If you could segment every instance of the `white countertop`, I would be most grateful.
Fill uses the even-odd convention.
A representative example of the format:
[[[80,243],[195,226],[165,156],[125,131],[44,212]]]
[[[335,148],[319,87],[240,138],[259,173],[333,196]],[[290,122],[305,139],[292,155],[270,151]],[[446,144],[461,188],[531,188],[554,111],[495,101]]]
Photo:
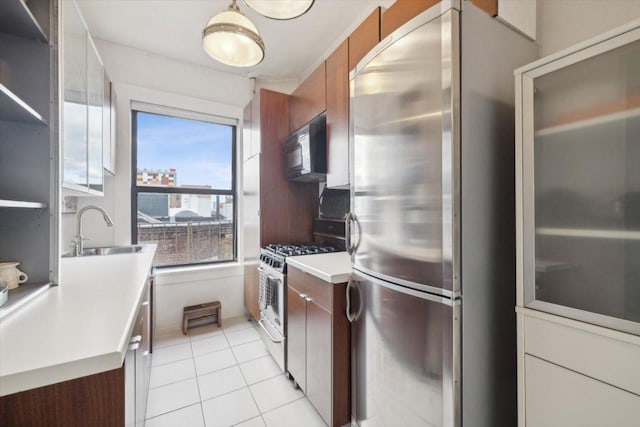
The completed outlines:
[[[351,273],[351,256],[346,252],[334,252],[332,253],[318,254],[287,257],[286,260],[287,264],[291,265],[320,279],[332,283],[343,283],[348,281]]]
[[[60,286],[53,287],[20,309],[0,320],[0,396],[119,368],[123,363],[137,310],[143,296],[144,285],[148,276],[155,252],[156,245],[146,244],[140,253],[68,258],[61,259],[61,269]]]

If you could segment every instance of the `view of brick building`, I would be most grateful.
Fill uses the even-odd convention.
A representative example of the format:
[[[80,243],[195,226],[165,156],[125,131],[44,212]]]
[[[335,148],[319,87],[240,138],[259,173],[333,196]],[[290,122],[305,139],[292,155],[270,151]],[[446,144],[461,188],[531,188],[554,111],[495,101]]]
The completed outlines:
[[[138,213],[137,230],[139,242],[157,243],[158,247],[155,264],[159,266],[211,262],[223,260],[230,260],[234,258],[234,208],[232,196],[208,194],[197,194],[189,193],[189,189],[210,189],[210,186],[185,185],[181,186],[177,185],[177,173],[175,169],[161,170],[142,169],[137,172],[138,185],[169,187],[184,189],[185,193],[138,193]]]

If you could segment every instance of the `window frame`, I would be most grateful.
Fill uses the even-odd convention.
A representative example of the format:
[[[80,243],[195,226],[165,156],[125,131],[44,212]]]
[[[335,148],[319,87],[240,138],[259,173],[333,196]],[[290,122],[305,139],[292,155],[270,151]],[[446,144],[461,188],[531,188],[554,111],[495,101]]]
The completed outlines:
[[[131,240],[133,244],[138,244],[138,222],[137,218],[139,193],[204,195],[219,196],[233,196],[233,217],[232,221],[233,237],[233,258],[215,261],[199,262],[154,266],[154,268],[196,267],[215,264],[220,264],[238,262],[238,207],[237,186],[238,120],[214,115],[138,102],[133,102],[130,109],[131,129],[131,209],[130,213],[131,223]],[[231,168],[231,189],[216,189],[148,186],[137,186],[138,155],[137,151],[138,145],[138,113],[154,114],[168,117],[199,121],[232,127]]]

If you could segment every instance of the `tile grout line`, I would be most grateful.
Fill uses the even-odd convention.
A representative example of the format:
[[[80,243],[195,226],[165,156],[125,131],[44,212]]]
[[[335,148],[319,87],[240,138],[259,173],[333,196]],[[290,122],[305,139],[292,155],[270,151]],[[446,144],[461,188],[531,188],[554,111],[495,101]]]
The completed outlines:
[[[259,414],[259,416],[262,420],[264,426],[266,426],[266,421],[262,415],[262,412],[259,407],[248,382],[244,373],[244,372],[240,366],[240,364],[234,352],[232,350],[232,354],[237,363],[238,366],[247,386],[246,387],[253,401],[255,406],[258,410]],[[253,327],[253,323],[250,319],[248,322],[251,324],[250,327]],[[240,422],[242,423],[251,419],[253,419],[253,417],[246,420]],[[255,326],[254,329],[255,331]],[[245,363],[247,362],[242,362]]]
[[[246,384],[247,384],[246,387],[253,401],[256,408],[257,409],[262,420],[264,425],[266,426],[266,422],[265,421],[263,417],[262,419],[262,414],[255,398],[251,390],[245,375],[236,356],[234,352],[232,350],[232,355],[236,361],[237,365]],[[241,421],[241,422],[236,424],[236,425],[254,418],[255,417],[253,417],[246,420]]]
[[[189,407],[199,405],[201,406],[200,402],[195,402],[197,403],[192,403],[185,406],[182,406],[167,412],[159,414],[149,418],[145,418],[145,423],[146,425],[146,421],[158,418],[180,410],[185,409]]]
[[[193,351],[193,345],[190,333],[189,335],[188,333],[191,352],[192,360],[194,371],[196,375],[196,383],[198,394],[199,401],[198,404],[199,404],[202,417],[202,420],[205,427],[206,427],[207,421],[204,413],[204,409],[202,403],[202,397],[200,389],[199,380],[195,363],[195,355]]]

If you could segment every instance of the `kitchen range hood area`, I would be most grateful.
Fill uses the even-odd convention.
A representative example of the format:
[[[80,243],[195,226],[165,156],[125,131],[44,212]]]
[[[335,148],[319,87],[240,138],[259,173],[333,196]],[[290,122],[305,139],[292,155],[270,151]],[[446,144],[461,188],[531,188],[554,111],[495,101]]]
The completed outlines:
[[[640,3],[623,0],[441,0],[227,1],[1,0],[0,5],[0,426],[185,427],[239,426],[412,427],[637,427],[640,419],[640,67]]]

